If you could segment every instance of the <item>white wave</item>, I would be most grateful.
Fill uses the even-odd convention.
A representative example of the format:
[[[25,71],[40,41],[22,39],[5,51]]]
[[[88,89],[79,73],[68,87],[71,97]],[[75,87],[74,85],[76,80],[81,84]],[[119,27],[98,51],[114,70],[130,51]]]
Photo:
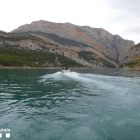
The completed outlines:
[[[83,74],[84,77],[92,78],[96,79],[100,79],[104,80],[102,79],[111,80],[123,81],[128,82],[135,82],[140,83],[140,78],[138,77],[130,77],[116,76],[111,76],[105,75],[91,74]]]
[[[99,75],[91,74],[83,74],[72,72],[68,73],[63,73],[63,76],[67,78],[72,79],[75,81],[81,82],[83,85],[83,86],[88,87],[90,87],[91,90],[92,86],[94,88],[95,86],[99,88],[100,89],[110,90],[114,89],[118,90],[118,87],[114,86],[112,83],[108,82],[104,82],[103,80],[103,76]]]
[[[45,81],[49,79],[50,79],[54,80],[52,79],[57,80],[61,80],[62,79],[61,72],[57,72],[53,74],[47,74],[40,77],[42,79],[38,81],[41,82]]]
[[[135,82],[140,83],[140,79],[135,78],[114,76],[101,75],[95,74],[83,73],[79,73],[73,72],[63,73],[59,71],[53,74],[49,74],[42,76],[40,81],[38,82],[42,82],[45,81],[49,82],[49,80],[60,81],[67,81],[71,80],[71,82],[73,81],[77,81],[82,84],[85,88],[89,88],[89,90],[91,90],[95,88],[102,90],[108,90],[112,92],[117,92],[115,91],[122,93],[128,93],[129,87],[125,86],[128,84],[124,84],[125,82],[130,83],[130,82],[134,83]]]

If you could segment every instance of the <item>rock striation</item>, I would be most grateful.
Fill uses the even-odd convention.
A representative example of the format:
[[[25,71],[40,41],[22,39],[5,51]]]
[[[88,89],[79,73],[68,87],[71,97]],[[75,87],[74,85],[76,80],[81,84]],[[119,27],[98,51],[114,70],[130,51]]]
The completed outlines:
[[[131,65],[132,67],[140,63],[139,60],[140,62],[140,43],[132,47],[129,51],[127,56],[120,62],[120,66],[122,66]]]
[[[119,36],[117,35],[113,35],[107,31],[101,28],[92,28],[88,26],[80,26],[74,25],[70,23],[56,23],[40,20],[41,21],[32,22],[31,24],[27,24],[19,27],[19,28],[11,32],[16,33],[33,32],[36,34],[41,34],[41,32],[43,32],[41,36],[45,36],[43,33],[49,33],[47,34],[46,35],[46,37],[50,38],[55,41],[59,43],[70,48],[73,46],[73,47],[77,44],[72,43],[71,41],[74,41],[86,44],[86,45],[95,50],[107,55],[112,58],[119,61],[123,59],[126,55],[130,48],[135,45],[133,41],[125,40]],[[69,43],[65,42],[65,39],[69,39],[71,43]],[[56,38],[58,36],[59,37],[61,37],[61,42],[59,38],[59,42]],[[85,48],[80,47],[80,45],[79,44],[80,49],[85,50]],[[57,35],[57,36],[51,37],[53,36],[51,35]]]
[[[25,40],[27,39],[17,40],[14,44],[11,40],[7,40],[10,42],[4,42],[10,45],[11,44],[19,46],[19,48],[35,50],[42,51],[48,51],[54,53],[58,53],[63,55],[74,60],[79,63],[83,64],[88,67],[97,68],[102,67],[116,67],[121,60],[126,57],[130,48],[135,45],[133,41],[125,40],[121,37],[117,35],[113,35],[107,31],[101,28],[92,28],[88,26],[79,26],[69,23],[55,23],[42,20],[34,22],[30,24],[23,25],[16,29],[11,32],[14,36],[15,34],[26,37],[24,36],[28,34],[37,39],[31,39]]]

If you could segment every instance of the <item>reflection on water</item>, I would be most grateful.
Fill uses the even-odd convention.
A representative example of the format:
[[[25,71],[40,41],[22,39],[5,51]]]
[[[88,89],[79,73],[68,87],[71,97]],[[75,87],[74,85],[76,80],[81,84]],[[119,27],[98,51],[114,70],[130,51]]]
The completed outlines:
[[[139,99],[140,101],[140,72],[125,71],[121,69],[83,70],[74,70],[70,73],[62,73],[58,70],[30,69],[0,69],[0,127],[11,129],[11,139],[16,140],[23,140],[28,139],[32,140],[39,139],[45,140],[48,139],[59,140],[57,139],[66,140],[84,140],[86,139],[91,140],[95,139],[96,140],[139,140],[140,136],[139,132],[140,126],[140,109],[139,111],[140,104]]]

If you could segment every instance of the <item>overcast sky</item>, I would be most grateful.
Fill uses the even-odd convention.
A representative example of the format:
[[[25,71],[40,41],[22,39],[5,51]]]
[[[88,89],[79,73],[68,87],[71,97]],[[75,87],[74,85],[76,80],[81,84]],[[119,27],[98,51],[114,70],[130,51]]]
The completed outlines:
[[[44,20],[53,22],[62,23],[69,22],[78,25],[85,26],[85,25],[97,28],[103,28],[108,31],[114,35],[117,34],[124,38],[124,39],[133,40],[136,44],[140,42],[140,0],[0,0],[0,30],[4,31],[9,32],[17,28],[22,25],[31,23],[33,21]]]

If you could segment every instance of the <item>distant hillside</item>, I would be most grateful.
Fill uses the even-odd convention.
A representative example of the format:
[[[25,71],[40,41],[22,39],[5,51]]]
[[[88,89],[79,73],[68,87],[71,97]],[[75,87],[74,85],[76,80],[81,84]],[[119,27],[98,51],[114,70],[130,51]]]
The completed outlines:
[[[50,52],[56,54],[56,53],[62,55],[75,61],[85,66],[85,67],[98,68],[116,67],[122,59],[126,56],[130,48],[134,45],[133,41],[124,40],[124,39],[117,35],[113,35],[103,29],[92,28],[87,26],[79,26],[68,23],[63,24],[61,23],[55,23],[44,21],[40,20],[42,21],[33,22],[30,24],[24,25],[15,30],[11,33],[0,32],[0,47],[4,48],[28,50],[46,52]]]
[[[28,66],[33,67],[83,67],[83,65],[78,63],[73,60],[66,57],[62,54],[57,54],[57,50],[55,53],[55,48],[58,46],[52,42],[45,40],[43,40],[37,37],[30,35],[21,35],[11,34],[3,32],[0,32],[0,67],[5,66],[13,66],[24,67]],[[48,52],[51,50],[52,50],[52,52]]]
[[[76,62],[70,59],[58,54],[54,54],[49,52],[42,52],[22,50],[18,50],[4,49],[0,49],[0,66],[10,66],[27,67],[83,67],[83,65],[79,64]]]
[[[71,51],[78,54],[74,55],[76,56],[75,60],[78,61],[79,56],[79,52],[85,52],[86,55],[88,51],[92,53],[89,54],[94,53],[88,57],[93,58],[93,59],[88,60],[88,61],[92,67],[106,67],[106,65],[99,59],[103,59],[109,63],[115,66],[124,58],[126,57],[128,52],[131,47],[135,45],[133,41],[125,40],[121,37],[117,35],[113,35],[101,28],[92,28],[88,26],[80,26],[74,25],[70,23],[56,23],[40,20],[41,21],[32,22],[31,24],[27,24],[19,27],[19,28],[14,30],[13,33],[22,34],[28,33],[37,35],[38,36],[48,39],[55,42],[61,48],[63,48]]]
[[[123,66],[133,68],[133,67],[137,67],[140,66],[140,43],[132,47],[129,51],[128,55],[120,62],[120,66],[123,67]]]
[[[11,33],[0,32],[0,48],[6,49],[23,50],[28,50],[40,52],[51,52],[55,57],[55,54],[59,54],[77,62],[77,67],[79,63],[82,67],[83,65],[87,67],[92,67],[92,63],[88,62],[87,58],[86,60],[85,57],[86,53],[83,54],[85,55],[80,55],[84,53],[82,52],[78,52],[72,51],[68,49],[60,47],[57,43],[53,41],[42,37],[43,36],[38,36],[34,34],[27,34],[19,35]],[[97,64],[95,66],[100,68],[101,67],[116,67],[110,63],[107,60],[107,62],[103,59],[97,58],[96,59]],[[93,61],[95,60],[93,56],[93,53],[90,53],[90,54],[87,52],[89,58],[92,57]],[[95,56],[96,57],[96,54]]]

